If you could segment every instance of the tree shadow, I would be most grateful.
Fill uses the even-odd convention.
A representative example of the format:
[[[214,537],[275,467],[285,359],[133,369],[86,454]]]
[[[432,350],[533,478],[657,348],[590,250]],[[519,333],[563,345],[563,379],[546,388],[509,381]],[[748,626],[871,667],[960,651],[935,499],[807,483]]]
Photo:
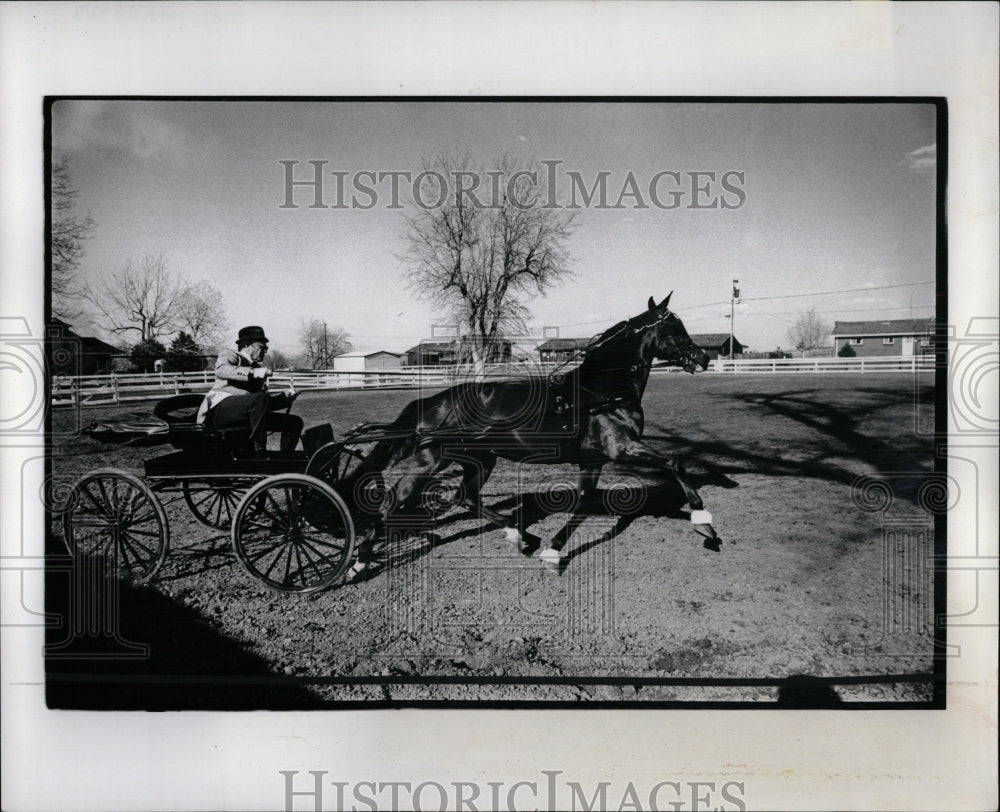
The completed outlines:
[[[934,472],[933,449],[927,444],[927,454],[919,453],[924,440],[917,438],[907,444],[861,430],[862,424],[892,420],[891,410],[898,409],[900,393],[898,389],[873,387],[863,390],[868,402],[852,402],[849,407],[837,403],[828,390],[806,389],[780,393],[740,393],[721,395],[723,399],[733,399],[759,414],[761,420],[784,420],[808,430],[815,441],[785,437],[780,445],[776,440],[770,451],[760,448],[761,442],[749,437],[742,448],[720,439],[690,439],[672,431],[664,425],[650,422],[657,434],[645,434],[644,440],[668,443],[670,452],[717,475],[726,476],[748,473],[772,476],[817,479],[851,486],[858,478],[859,472],[832,460],[850,457],[877,471],[884,471],[896,495],[914,503],[923,476]]]
[[[658,422],[646,420],[653,433],[646,432],[642,439],[687,463],[688,480],[697,490],[705,487],[736,488],[741,473],[819,481],[851,487],[858,479],[861,471],[849,461],[856,460],[868,468],[884,472],[897,497],[916,503],[919,488],[934,469],[934,454],[928,440],[918,437],[904,443],[886,438],[861,426],[899,423],[901,389],[866,385],[860,397],[832,396],[829,389],[801,389],[775,394],[750,392],[718,395],[720,399],[737,401],[744,413],[755,413],[761,421],[773,421],[756,437],[748,437],[746,445],[737,445],[722,432],[708,439],[688,438]],[[568,522],[553,536],[552,545],[557,549],[566,546],[571,536],[593,515],[617,515],[606,507],[610,488],[604,488],[590,505],[554,508],[545,491],[504,496],[489,503],[493,510],[510,515],[526,530],[549,515],[569,513]],[[687,501],[670,474],[645,468],[609,464],[606,473],[639,471],[662,480],[659,484],[640,489],[646,496],[640,509],[625,511],[603,535],[568,551],[563,563],[619,535],[642,515],[687,520],[689,516],[680,509]],[[425,523],[412,529],[423,538],[406,546],[402,555],[409,560],[430,553],[433,549],[481,534],[485,525],[479,524],[444,536],[439,529],[448,522],[471,518],[471,514],[450,512],[438,517],[427,516]],[[614,485],[621,503],[628,504],[640,494]],[[808,431],[783,432],[780,420]]]

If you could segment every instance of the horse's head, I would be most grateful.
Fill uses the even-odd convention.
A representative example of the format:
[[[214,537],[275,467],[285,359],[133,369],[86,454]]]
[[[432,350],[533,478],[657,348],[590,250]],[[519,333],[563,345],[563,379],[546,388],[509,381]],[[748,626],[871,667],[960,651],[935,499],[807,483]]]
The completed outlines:
[[[700,370],[707,370],[710,360],[707,354],[692,341],[679,317],[669,309],[668,305],[672,295],[672,291],[658,306],[651,296],[648,302],[648,310],[644,317],[649,320],[652,353],[654,357],[682,367],[690,374]]]

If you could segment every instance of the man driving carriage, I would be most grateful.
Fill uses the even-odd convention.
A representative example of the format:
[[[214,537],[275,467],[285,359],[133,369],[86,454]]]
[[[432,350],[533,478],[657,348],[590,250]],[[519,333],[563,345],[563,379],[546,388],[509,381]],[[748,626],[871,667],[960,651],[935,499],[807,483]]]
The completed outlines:
[[[214,427],[246,427],[250,429],[256,457],[263,458],[266,454],[266,438],[269,431],[281,431],[280,447],[282,451],[294,451],[303,429],[303,421],[299,416],[276,411],[289,408],[298,393],[268,393],[267,381],[273,371],[262,363],[268,348],[268,340],[261,326],[246,326],[239,331],[236,351],[228,349],[220,351],[215,366],[216,381],[199,408],[196,422]]]

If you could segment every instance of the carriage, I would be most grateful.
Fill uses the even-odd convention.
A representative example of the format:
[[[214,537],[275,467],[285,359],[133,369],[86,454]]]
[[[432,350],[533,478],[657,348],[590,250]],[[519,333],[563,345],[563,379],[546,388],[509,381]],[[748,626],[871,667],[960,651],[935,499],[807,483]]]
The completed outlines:
[[[156,403],[153,421],[94,425],[85,430],[91,437],[107,441],[166,440],[175,450],[146,460],[142,478],[122,469],[104,468],[86,473],[72,485],[61,513],[63,536],[71,554],[106,554],[121,575],[141,582],[154,576],[168,556],[170,532],[166,506],[181,500],[199,522],[211,528],[229,532],[235,556],[253,579],[278,592],[312,593],[329,587],[341,580],[353,561],[357,533],[372,532],[367,518],[376,515],[385,488],[380,472],[360,472],[367,449],[382,436],[366,423],[335,441],[330,424],[314,427],[303,433],[303,451],[287,452],[269,451],[264,459],[255,459],[248,429],[207,427],[194,422],[202,394],[181,394]]]
[[[539,551],[541,540],[526,535],[522,515],[516,519],[483,506],[479,494],[499,458],[528,463],[575,462],[580,468],[579,501],[595,497],[601,469],[608,461],[651,468],[672,476],[684,491],[693,528],[711,549],[719,550],[719,539],[681,461],[665,456],[641,441],[643,418],[641,400],[655,358],[693,373],[708,366],[708,357],[689,337],[680,319],[669,308],[670,294],[658,306],[651,296],[645,311],[610,328],[589,343],[583,363],[565,374],[549,375],[541,386],[530,380],[460,384],[408,404],[391,425],[362,424],[335,442],[330,425],[314,427],[303,434],[304,452],[272,452],[264,459],[254,459],[248,430],[207,428],[194,420],[202,395],[182,395],[160,402],[154,412],[175,452],[146,461],[144,478],[111,468],[88,473],[74,484],[62,516],[64,537],[72,552],[103,551],[133,576],[149,578],[161,567],[169,546],[168,522],[159,495],[178,492],[199,521],[215,529],[229,529],[236,556],[251,576],[272,589],[285,592],[315,592],[357,575],[374,562],[374,542],[392,514],[414,508],[428,486],[451,464],[462,468],[459,504],[481,519],[499,527],[524,556]],[[397,479],[389,498],[382,474],[392,462],[410,458],[417,468]],[[540,554],[542,562],[560,571],[566,560],[555,543]]]

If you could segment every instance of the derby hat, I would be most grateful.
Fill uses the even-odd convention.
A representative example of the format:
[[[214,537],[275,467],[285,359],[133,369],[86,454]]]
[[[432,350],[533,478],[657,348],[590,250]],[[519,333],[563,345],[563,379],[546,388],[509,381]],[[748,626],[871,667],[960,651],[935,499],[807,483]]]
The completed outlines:
[[[256,342],[269,343],[262,327],[258,326],[248,326],[239,330],[237,344],[250,344]]]

